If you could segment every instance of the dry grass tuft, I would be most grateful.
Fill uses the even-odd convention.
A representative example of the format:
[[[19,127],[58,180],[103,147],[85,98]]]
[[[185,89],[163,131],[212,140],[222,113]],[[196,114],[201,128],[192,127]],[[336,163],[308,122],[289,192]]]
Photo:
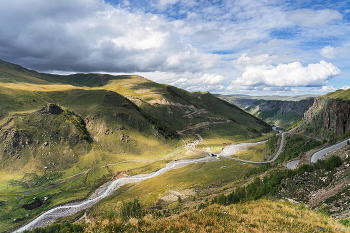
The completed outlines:
[[[287,202],[278,201],[274,202],[262,200],[240,204],[225,206],[213,205],[199,211],[187,211],[183,212],[179,215],[174,215],[168,218],[162,217],[163,218],[154,219],[149,216],[144,217],[142,221],[135,219],[129,220],[128,225],[131,229],[122,229],[126,231],[131,230],[133,232],[299,232],[308,232],[325,231],[329,228],[328,232],[345,231],[349,231],[335,220],[318,212],[312,211],[304,207]],[[103,224],[104,230],[109,229],[108,224],[116,225],[121,223],[119,218]],[[90,225],[88,232],[94,232],[99,230],[97,225]]]

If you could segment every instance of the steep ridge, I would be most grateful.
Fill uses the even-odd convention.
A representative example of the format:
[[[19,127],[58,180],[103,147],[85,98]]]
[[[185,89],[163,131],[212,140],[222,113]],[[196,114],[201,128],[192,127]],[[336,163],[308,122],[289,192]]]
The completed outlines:
[[[133,76],[110,80],[103,88],[120,93],[139,106],[143,110],[161,121],[165,124],[177,130],[188,128],[202,124],[226,122],[225,124],[214,124],[210,127],[205,127],[206,132],[202,132],[203,128],[199,128],[194,132],[200,132],[205,137],[214,138],[218,136],[227,138],[227,141],[232,140],[236,141],[253,138],[262,134],[270,131],[271,127],[263,121],[243,111],[236,106],[218,98],[208,92],[188,92],[172,86],[159,84],[144,78]]]
[[[308,111],[304,114],[304,118],[297,130],[299,131],[321,139],[334,139],[344,137],[342,136],[347,135],[350,130],[350,104],[349,100],[350,94],[350,89],[346,90],[339,90],[335,92],[329,93],[314,100],[313,104]]]

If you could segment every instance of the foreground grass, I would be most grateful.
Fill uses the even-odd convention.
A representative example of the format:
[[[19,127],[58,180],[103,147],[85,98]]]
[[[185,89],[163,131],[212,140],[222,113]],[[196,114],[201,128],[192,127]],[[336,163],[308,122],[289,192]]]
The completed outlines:
[[[330,217],[319,212],[311,211],[303,206],[299,206],[288,202],[280,201],[274,201],[260,200],[226,206],[212,205],[200,210],[188,210],[184,211],[179,214],[168,217],[160,216],[156,217],[150,213],[143,217],[124,220],[117,214],[102,212],[89,224],[59,224],[51,226],[51,230],[55,228],[60,230],[56,232],[72,232],[66,229],[79,229],[84,232],[185,232],[299,232],[315,232],[320,231],[325,232],[331,232],[348,231],[349,229]],[[45,229],[37,229],[32,232],[50,232],[50,226]]]
[[[232,205],[225,207],[214,205],[206,208],[201,211],[193,211],[185,212],[177,216],[170,218],[162,219],[155,221],[146,222],[145,226],[141,227],[141,231],[152,232],[152,231],[171,232],[179,232],[183,231],[190,232],[314,232],[318,229],[344,229],[343,226],[332,219],[319,213],[308,210],[289,203],[264,201],[256,201],[243,204]]]

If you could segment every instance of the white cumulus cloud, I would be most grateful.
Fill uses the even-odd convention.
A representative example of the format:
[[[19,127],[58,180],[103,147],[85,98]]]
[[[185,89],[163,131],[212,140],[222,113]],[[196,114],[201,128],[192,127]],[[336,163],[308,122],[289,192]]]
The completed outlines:
[[[210,85],[216,84],[220,84],[227,78],[221,75],[213,74],[209,74],[207,73],[203,75],[198,81],[205,84],[212,84]]]
[[[264,57],[259,56],[255,58],[250,58],[243,54],[239,59],[233,62],[239,69],[243,70],[243,74],[231,83],[231,85],[248,86],[264,86],[295,87],[317,86],[324,85],[331,77],[340,73],[340,69],[330,63],[324,61],[314,64],[310,64],[305,67],[299,62],[294,62],[286,64],[278,64],[277,66],[265,64],[269,57],[263,56]],[[263,65],[257,65],[257,61],[261,61]]]
[[[322,86],[318,88],[314,88],[310,90],[311,92],[320,93],[326,93],[336,91],[336,88],[333,86]]]
[[[187,72],[180,74],[170,75],[166,72],[161,72],[163,73],[158,73],[158,77],[152,77],[153,81],[154,80],[160,79],[159,80],[163,79],[163,77],[168,77],[169,81],[171,78],[172,82],[169,84],[185,89],[189,91],[212,91],[223,90],[227,88],[222,85],[227,78],[225,76],[214,73],[199,73],[201,72],[193,73]]]
[[[347,58],[349,57],[350,49],[350,43],[348,43],[338,47],[329,46],[331,45],[326,46],[319,51],[322,56],[330,59],[337,58]]]
[[[334,48],[335,47],[329,46],[324,46],[326,47],[322,48],[321,52],[320,50],[321,55],[327,58],[334,58],[336,55],[337,54]]]
[[[349,21],[345,5],[341,6],[327,4],[307,5],[296,3],[292,5],[287,1],[248,0],[244,1],[157,0],[146,1],[132,0],[106,1],[102,0],[10,0],[0,6],[0,59],[18,64],[37,71],[63,73],[85,72],[124,73],[138,74],[157,82],[171,84],[190,90],[212,90],[216,92],[227,90],[229,94],[242,91],[260,93],[275,93],[290,92],[289,85],[324,86],[328,80],[328,86],[334,85],[338,88],[343,85],[336,84],[339,79],[330,80],[341,68],[343,77],[348,77],[349,70],[350,38]],[[321,54],[328,62],[319,62]]]

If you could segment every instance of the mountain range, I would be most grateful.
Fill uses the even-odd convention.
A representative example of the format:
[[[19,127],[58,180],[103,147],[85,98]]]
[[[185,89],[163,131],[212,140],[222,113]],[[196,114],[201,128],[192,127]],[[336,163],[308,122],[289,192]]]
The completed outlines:
[[[314,151],[350,136],[350,90],[339,90],[323,96],[310,95],[289,97],[263,96],[255,97],[214,95],[208,92],[189,92],[170,85],[160,84],[136,75],[112,75],[99,73],[60,75],[40,73],[0,59],[0,232],[9,232],[25,224],[52,207],[87,199],[102,187],[119,178],[155,172],[169,163],[184,159],[211,158],[212,162],[191,164],[139,183],[126,184],[96,205],[71,216],[56,220],[52,227],[41,232],[49,232],[53,229],[84,229],[100,230],[102,226],[108,232],[115,230],[136,231],[165,231],[190,229],[189,231],[222,229],[215,221],[226,225],[230,222],[239,227],[236,231],[270,230],[283,226],[291,230],[289,220],[294,218],[297,229],[302,229],[306,223],[309,231],[330,227],[346,227],[347,191],[343,187],[331,195],[316,200],[301,191],[304,186],[315,194],[329,188],[334,191],[333,182],[345,182],[347,176],[336,175],[341,171],[347,171],[346,151],[341,152],[343,163],[327,161],[314,166],[307,163],[306,158]],[[231,160],[230,157],[214,158],[228,145],[269,140],[238,151],[234,156],[244,160],[260,161],[275,155],[283,138],[271,129],[274,124],[291,129],[286,136],[281,157],[271,164],[253,164]],[[293,171],[285,169],[285,163],[298,157],[303,158],[306,163]],[[251,220],[254,214],[260,215],[267,211],[264,227]],[[345,219],[341,224],[323,213],[331,213],[335,213]],[[321,210],[321,214],[307,209],[301,202],[308,203],[309,199],[313,209]],[[286,202],[278,202],[276,198],[281,199],[298,200],[296,205]],[[306,215],[314,217],[308,224],[303,220]],[[332,182],[318,184],[323,176]],[[333,203],[329,209],[321,207],[326,203]],[[339,206],[334,204],[333,199],[343,201]],[[263,197],[270,200],[248,202]],[[193,220],[204,216],[205,222]],[[234,207],[229,204],[242,202]],[[85,223],[77,226],[74,222]]]

